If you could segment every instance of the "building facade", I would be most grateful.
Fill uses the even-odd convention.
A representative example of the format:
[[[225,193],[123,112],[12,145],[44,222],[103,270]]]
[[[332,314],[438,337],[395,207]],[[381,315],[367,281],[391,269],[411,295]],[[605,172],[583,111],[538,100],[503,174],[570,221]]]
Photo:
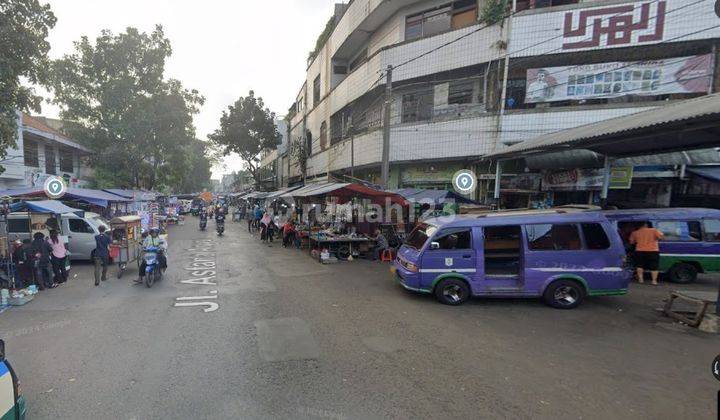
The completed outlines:
[[[300,148],[306,153],[286,154],[286,160],[275,168],[277,186],[331,179],[380,182],[384,135],[389,137],[390,187],[449,188],[454,172],[465,167],[477,171],[480,186],[475,198],[485,200],[491,193],[495,169],[481,159],[483,155],[540,135],[649,109],[674,101],[707,94],[717,90],[717,42],[720,37],[720,18],[715,12],[715,0],[516,0],[503,16],[490,15],[486,6],[496,0],[422,1],[355,0],[336,11],[334,28],[321,48],[313,54],[288,119],[289,149]],[[595,201],[597,159],[579,151],[565,155],[531,161],[514,168],[505,168],[501,189],[508,193],[509,207]],[[615,197],[631,201],[633,194],[651,194],[656,205],[668,205],[674,182],[684,173],[685,165],[719,163],[716,151],[702,151],[689,155],[658,156],[623,163],[615,169],[629,179],[616,185]]]
[[[18,113],[18,133],[15,147],[7,150],[7,156],[0,164],[5,170],[0,176],[0,188],[4,189],[41,186],[48,177],[53,175],[63,177],[68,185],[74,187],[84,187],[92,176],[92,171],[86,163],[86,159],[92,151],[67,137],[57,128],[53,128],[44,118]]]

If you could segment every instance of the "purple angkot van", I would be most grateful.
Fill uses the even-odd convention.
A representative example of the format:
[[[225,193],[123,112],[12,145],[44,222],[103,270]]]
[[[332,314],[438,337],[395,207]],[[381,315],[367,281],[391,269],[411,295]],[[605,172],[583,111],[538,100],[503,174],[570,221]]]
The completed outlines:
[[[569,309],[577,307],[586,296],[620,295],[626,294],[632,272],[625,266],[626,258],[622,240],[601,212],[582,212],[563,210],[543,211],[503,212],[489,213],[477,216],[459,216],[431,219],[418,225],[409,236],[398,252],[393,268],[396,278],[403,287],[412,291],[434,294],[440,302],[450,305],[460,305],[472,296],[493,297],[542,297],[546,303],[556,308]]]

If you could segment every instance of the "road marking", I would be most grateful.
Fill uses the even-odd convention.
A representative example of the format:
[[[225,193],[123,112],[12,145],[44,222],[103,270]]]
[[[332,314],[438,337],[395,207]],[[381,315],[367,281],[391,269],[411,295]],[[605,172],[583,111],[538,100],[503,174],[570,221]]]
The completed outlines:
[[[194,241],[193,247],[187,250],[191,252],[192,262],[182,269],[186,271],[190,271],[191,278],[180,281],[180,284],[190,285],[217,286],[217,265],[216,263],[217,255],[213,241],[205,239]],[[175,298],[174,307],[205,307],[202,312],[206,313],[213,312],[219,309],[219,304],[214,300],[218,300],[218,290],[210,290],[206,295],[196,296],[187,296]]]

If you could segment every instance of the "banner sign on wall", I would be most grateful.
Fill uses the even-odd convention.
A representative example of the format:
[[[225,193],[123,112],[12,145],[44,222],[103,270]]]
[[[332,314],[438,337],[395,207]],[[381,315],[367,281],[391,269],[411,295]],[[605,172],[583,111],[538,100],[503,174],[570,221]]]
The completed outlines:
[[[542,180],[542,191],[574,191],[597,190],[601,189],[604,177],[603,173],[603,169],[570,169],[572,170],[554,171],[545,173]],[[627,167],[613,167],[611,170],[609,189],[629,189],[631,186],[633,171],[633,167],[629,166]]]
[[[564,67],[552,67],[527,70],[526,93],[525,103],[531,103],[617,97],[629,95],[638,95],[649,96],[680,93],[708,93],[713,72],[713,62],[711,54],[695,56],[670,58],[657,60],[630,62],[614,62]]]
[[[720,37],[720,29],[715,11],[716,0],[644,0],[617,4],[605,4],[539,13],[521,14],[514,18],[510,46],[510,57],[528,56],[637,46],[715,38]]]

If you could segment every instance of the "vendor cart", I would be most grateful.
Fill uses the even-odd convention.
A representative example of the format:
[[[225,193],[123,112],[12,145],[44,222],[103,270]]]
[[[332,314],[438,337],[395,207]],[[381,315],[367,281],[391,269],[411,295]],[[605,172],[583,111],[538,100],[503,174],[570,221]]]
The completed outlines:
[[[110,247],[110,255],[114,262],[118,262],[118,272],[117,277],[120,278],[129,263],[135,262],[139,269],[142,252],[141,239],[141,218],[138,216],[121,216],[113,219],[109,222],[112,233],[112,243]]]

